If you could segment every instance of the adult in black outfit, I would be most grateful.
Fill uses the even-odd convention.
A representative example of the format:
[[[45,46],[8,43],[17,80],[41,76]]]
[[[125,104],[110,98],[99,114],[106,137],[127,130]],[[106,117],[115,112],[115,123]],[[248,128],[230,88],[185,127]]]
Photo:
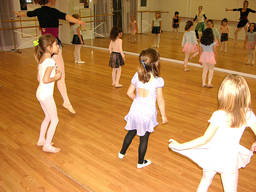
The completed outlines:
[[[49,33],[56,37],[61,48],[61,42],[58,37],[59,31],[59,19],[63,20],[67,20],[69,22],[78,24],[82,25],[86,24],[82,21],[77,19],[52,7],[53,6],[55,5],[55,0],[34,0],[35,3],[41,5],[41,8],[36,9],[32,11],[28,11],[16,12],[17,17],[18,16],[37,17],[40,27],[42,35],[43,34]],[[57,83],[57,85],[58,89],[62,96],[63,100],[63,107],[64,107],[70,111],[71,113],[75,113],[75,111],[72,106],[69,99],[67,94],[67,90],[65,82],[65,76],[64,63],[61,50],[60,48],[59,54],[53,56],[59,71],[61,71],[62,75],[60,80]]]
[[[248,16],[250,12],[255,13],[256,13],[256,11],[249,8],[248,7],[249,2],[246,0],[243,3],[243,8],[229,9],[226,8],[225,10],[228,11],[239,11],[240,13],[239,24],[238,22],[237,29],[235,31],[235,42],[237,42],[237,37],[238,31],[240,31],[243,27],[245,31],[245,33],[246,33],[248,29],[248,27],[247,23],[249,22],[248,20]],[[244,43],[244,47],[246,43],[246,42],[245,40]]]

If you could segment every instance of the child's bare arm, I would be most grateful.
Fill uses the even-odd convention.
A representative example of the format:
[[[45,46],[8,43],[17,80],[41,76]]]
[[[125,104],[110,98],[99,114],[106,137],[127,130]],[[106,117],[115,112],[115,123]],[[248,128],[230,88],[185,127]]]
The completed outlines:
[[[157,101],[158,105],[161,115],[162,119],[162,123],[166,123],[168,122],[165,111],[165,101],[163,96],[163,92],[162,89],[164,88],[157,88]]]
[[[80,40],[81,44],[84,44],[81,34],[80,27],[77,27],[77,33]]]
[[[135,86],[132,84],[131,83],[127,91],[127,93],[128,97],[132,99],[132,101],[135,97],[136,96],[134,92],[135,92]]]
[[[250,127],[256,136],[256,123],[254,124]],[[252,151],[256,151],[256,141],[252,144],[251,149]]]
[[[209,142],[215,134],[218,128],[216,125],[211,123],[208,127],[206,131],[203,136],[197,138],[188,142],[181,144],[176,141],[172,139],[169,140],[169,142],[172,142],[169,145],[170,148],[173,148],[178,150],[182,150],[195,148],[203,145]]]

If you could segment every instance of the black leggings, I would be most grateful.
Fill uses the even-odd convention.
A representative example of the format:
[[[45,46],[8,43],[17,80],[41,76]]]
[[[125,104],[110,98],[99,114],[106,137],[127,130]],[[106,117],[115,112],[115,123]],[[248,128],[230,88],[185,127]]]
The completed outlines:
[[[148,139],[150,134],[149,132],[146,132],[144,136],[140,136],[140,142],[138,152],[139,160],[138,158],[138,163],[141,164],[144,162],[144,157],[146,153],[148,143]],[[120,153],[124,155],[126,152],[128,148],[131,143],[137,132],[137,130],[129,130],[124,139],[122,148],[120,152]]]

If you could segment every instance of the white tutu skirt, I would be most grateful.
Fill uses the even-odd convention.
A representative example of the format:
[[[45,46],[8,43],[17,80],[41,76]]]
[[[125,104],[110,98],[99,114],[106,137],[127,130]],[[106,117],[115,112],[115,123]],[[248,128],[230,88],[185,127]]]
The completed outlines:
[[[216,148],[205,145],[197,148],[184,150],[177,150],[173,148],[171,148],[173,151],[178,153],[187,157],[197,164],[202,168],[206,170],[211,170],[215,171],[219,173],[226,172],[231,172],[241,168],[243,168],[249,163],[251,158],[253,154],[253,152],[244,147],[240,145],[239,145],[234,149]]]

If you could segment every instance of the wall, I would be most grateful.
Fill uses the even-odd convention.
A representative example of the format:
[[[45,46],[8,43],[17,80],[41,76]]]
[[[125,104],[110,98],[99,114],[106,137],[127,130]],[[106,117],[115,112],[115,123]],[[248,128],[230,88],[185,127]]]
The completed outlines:
[[[138,13],[137,15],[138,31],[141,32],[145,33],[146,32],[150,32],[151,30],[152,24],[152,20],[154,16],[154,13]],[[138,11],[155,11],[160,10],[161,7],[160,6],[159,0],[147,0],[147,6],[145,7],[141,7],[140,4],[140,0],[138,0]]]

